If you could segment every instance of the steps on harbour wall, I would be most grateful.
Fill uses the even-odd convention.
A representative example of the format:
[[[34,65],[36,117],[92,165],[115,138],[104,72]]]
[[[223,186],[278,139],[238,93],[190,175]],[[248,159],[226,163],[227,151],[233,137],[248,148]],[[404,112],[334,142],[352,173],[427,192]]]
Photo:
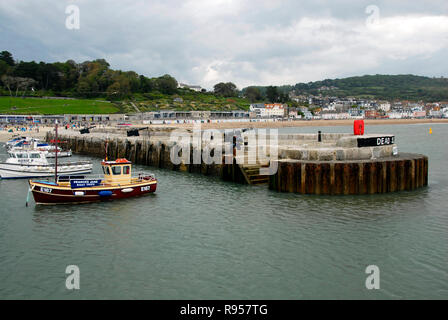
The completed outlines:
[[[263,164],[265,165],[257,164],[255,165],[239,165],[247,184],[252,185],[266,184],[269,183],[269,176],[260,174],[260,169],[264,167],[269,167],[269,165]]]

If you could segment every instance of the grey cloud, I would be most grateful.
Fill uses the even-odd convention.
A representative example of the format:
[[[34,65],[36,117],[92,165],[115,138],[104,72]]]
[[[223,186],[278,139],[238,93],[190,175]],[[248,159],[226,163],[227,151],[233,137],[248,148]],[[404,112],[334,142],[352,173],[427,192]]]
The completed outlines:
[[[297,82],[370,73],[412,73],[430,75],[439,75],[447,69],[442,57],[448,47],[447,38],[442,35],[447,22],[442,19],[431,23],[426,38],[423,30],[412,29],[414,25],[419,26],[418,16],[434,17],[441,16],[448,18],[448,5],[446,0],[428,2],[380,1],[311,1],[307,2],[291,0],[280,1],[264,0],[257,1],[217,0],[165,1],[94,1],[90,0],[60,1],[43,0],[39,1],[24,0],[0,4],[0,49],[12,51],[17,59],[53,61],[72,59],[79,61],[105,57],[115,69],[130,70],[149,76],[157,76],[168,72],[181,81],[211,87],[218,81],[233,81],[240,87],[252,84],[292,84]],[[365,21],[368,15],[364,9],[369,5],[376,5],[380,10],[380,17],[386,26],[378,32],[366,30]],[[81,30],[67,30],[65,26],[65,7],[70,4],[77,4],[81,11]],[[415,35],[416,41],[423,41],[422,45],[416,43],[393,21],[402,21]]]

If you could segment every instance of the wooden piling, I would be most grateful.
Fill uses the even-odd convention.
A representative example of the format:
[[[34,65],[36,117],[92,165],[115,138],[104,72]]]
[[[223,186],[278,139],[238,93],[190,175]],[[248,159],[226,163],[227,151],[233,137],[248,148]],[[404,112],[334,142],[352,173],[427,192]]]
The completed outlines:
[[[359,194],[372,194],[411,190],[428,185],[428,158],[422,155],[414,154],[401,154],[400,156],[383,159],[351,161],[316,161],[294,160],[278,160],[278,172],[269,179],[269,189],[285,192],[308,194],[350,195]]]

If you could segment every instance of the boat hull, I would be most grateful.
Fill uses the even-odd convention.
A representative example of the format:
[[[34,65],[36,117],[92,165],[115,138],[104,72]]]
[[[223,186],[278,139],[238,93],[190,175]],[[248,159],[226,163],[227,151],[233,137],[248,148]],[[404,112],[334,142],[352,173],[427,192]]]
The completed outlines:
[[[44,165],[22,165],[16,164],[0,163],[0,179],[23,179],[28,178],[49,177],[54,176],[55,170],[54,166]],[[73,175],[86,174],[91,172],[93,166],[90,164],[84,164],[77,166],[66,166],[62,165],[58,167],[58,175]]]
[[[157,180],[150,180],[136,184],[120,186],[106,187],[106,186],[86,188],[81,188],[73,189],[69,187],[61,187],[55,184],[46,182],[30,181],[30,185],[35,202],[38,204],[48,205],[53,204],[66,204],[85,203],[107,201],[135,197],[144,195],[155,192],[157,187]]]

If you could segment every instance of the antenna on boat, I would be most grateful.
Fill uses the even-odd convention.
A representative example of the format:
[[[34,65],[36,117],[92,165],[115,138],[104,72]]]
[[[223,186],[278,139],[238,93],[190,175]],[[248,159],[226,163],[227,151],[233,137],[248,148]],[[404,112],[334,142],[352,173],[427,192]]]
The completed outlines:
[[[106,137],[105,146],[105,161],[108,161],[108,136]]]
[[[55,120],[55,183],[57,183],[57,176],[58,158],[58,122],[59,121]]]

